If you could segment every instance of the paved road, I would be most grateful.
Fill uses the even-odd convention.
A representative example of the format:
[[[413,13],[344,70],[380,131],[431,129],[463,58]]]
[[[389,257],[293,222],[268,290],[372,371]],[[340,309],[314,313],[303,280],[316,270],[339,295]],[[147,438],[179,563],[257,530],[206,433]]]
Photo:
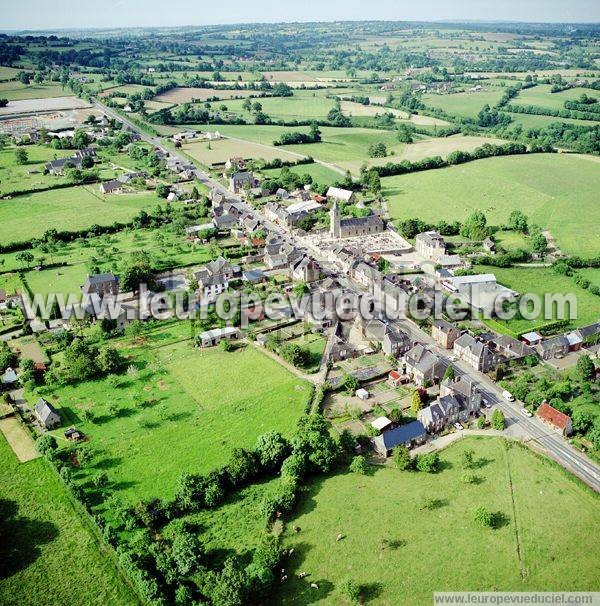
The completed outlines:
[[[540,444],[548,455],[600,494],[600,467],[535,418],[529,418],[521,412],[522,403],[518,402],[511,403],[502,398],[502,389],[487,376],[474,370],[461,361],[452,362],[457,370],[457,375],[467,375],[480,389],[488,402],[502,410],[509,426],[516,424],[524,435]],[[202,171],[196,169],[196,178],[210,188],[223,193],[230,199],[235,199],[241,203],[247,211],[257,216],[271,230],[297,242],[300,248],[308,248],[327,274],[339,276],[339,268],[324,257],[321,251],[298,239],[287,231],[267,220],[264,215],[227,190],[223,185]],[[448,359],[448,351],[439,347],[429,335],[408,319],[397,319],[393,323],[407,333],[412,340],[427,344],[431,350]],[[165,148],[161,139],[147,134],[131,121],[97,101],[95,105],[110,116],[124,123],[139,134],[142,139],[157,147]],[[341,276],[341,282],[349,289],[358,293],[358,286]],[[169,149],[169,153],[183,162],[189,162],[189,159]]]

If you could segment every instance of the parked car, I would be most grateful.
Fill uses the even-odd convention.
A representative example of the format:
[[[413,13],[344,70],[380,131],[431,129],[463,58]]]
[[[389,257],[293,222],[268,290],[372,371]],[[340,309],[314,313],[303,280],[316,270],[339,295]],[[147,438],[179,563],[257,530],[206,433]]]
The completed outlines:
[[[514,396],[509,392],[505,390],[502,393],[503,398],[510,402],[514,402],[515,400]]]
[[[454,424],[455,429],[460,430],[458,431],[463,430],[463,426],[460,423],[456,422]]]
[[[533,415],[531,411],[526,408],[522,408],[521,411],[521,413],[528,417],[532,417]]]
[[[452,362],[456,362],[458,359],[459,358],[455,355],[451,355],[447,358]]]

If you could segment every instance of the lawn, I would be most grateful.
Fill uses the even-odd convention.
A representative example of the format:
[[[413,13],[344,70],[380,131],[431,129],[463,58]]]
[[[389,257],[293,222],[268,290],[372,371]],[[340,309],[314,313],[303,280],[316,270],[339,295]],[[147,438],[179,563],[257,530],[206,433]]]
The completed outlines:
[[[575,284],[572,278],[555,273],[551,268],[543,267],[534,267],[530,268],[522,267],[502,268],[483,266],[476,266],[477,271],[483,273],[493,273],[496,277],[498,282],[522,294],[531,293],[538,295],[543,302],[544,293],[574,294],[577,300],[577,318],[571,321],[572,326],[583,326],[598,321],[600,317],[600,298]],[[516,333],[532,330],[556,319],[556,311],[553,309],[552,318],[546,319],[541,315],[537,320],[514,319],[507,322],[497,320],[493,321]]]
[[[29,271],[24,277],[33,295],[40,294],[46,297],[51,293],[62,293],[65,297],[70,294],[74,294],[79,301],[81,294],[80,288],[89,272],[84,264],[76,264],[78,265],[67,266],[37,271]]]
[[[593,284],[600,286],[600,268],[588,268],[584,269],[578,270],[581,274]]]
[[[485,104],[493,106],[499,101],[502,96],[504,91],[500,88],[492,89],[479,92],[468,92],[445,94],[426,93],[422,95],[422,101],[427,106],[440,109],[451,115],[455,115],[474,119]]]
[[[464,219],[468,214],[477,209],[483,210],[491,224],[498,225],[506,222],[511,210],[520,209],[535,223],[549,229],[564,252],[586,256],[596,255],[600,249],[600,235],[596,226],[600,223],[600,207],[597,193],[600,189],[600,174],[597,163],[585,157],[563,154],[537,154],[535,155],[504,157],[485,159],[443,169],[426,171],[382,179],[384,193],[387,197],[390,215],[397,219],[416,217],[429,221]]]
[[[20,464],[4,438],[0,434],[0,491],[4,497],[0,501],[0,516],[3,520],[0,595],[0,602],[6,606],[46,606],[50,604],[64,604],[75,605],[104,604],[131,606],[139,601],[119,574],[113,562],[99,545],[92,531],[75,510],[61,481],[43,458]]]
[[[378,468],[364,477],[348,473],[313,481],[301,498],[294,517],[286,523],[285,544],[295,552],[285,568],[290,580],[281,588],[273,603],[294,605],[344,603],[338,588],[343,578],[351,577],[362,587],[364,597],[371,605],[431,605],[433,591],[478,591],[597,590],[597,563],[587,556],[596,551],[596,535],[591,530],[600,524],[598,497],[569,477],[552,462],[538,457],[517,444],[507,449],[503,440],[487,438],[465,439],[443,451],[444,470],[435,475],[399,471],[390,466]],[[477,467],[473,472],[480,480],[479,484],[465,485],[460,479],[463,474],[461,455],[467,447],[474,449]],[[479,526],[473,519],[473,511],[479,505],[501,514],[502,524],[494,530]],[[423,507],[426,498],[434,501],[431,510]],[[299,579],[297,575],[304,570],[310,574],[306,579]],[[302,528],[298,535],[292,531],[292,524]],[[344,535],[343,540],[335,541],[339,532]]]
[[[97,453],[94,465],[83,473],[84,478],[106,468],[115,492],[132,500],[155,496],[168,498],[173,496],[177,478],[182,471],[205,472],[225,463],[233,447],[252,447],[258,435],[272,429],[290,434],[309,396],[309,386],[252,346],[242,346],[231,352],[224,352],[219,348],[198,350],[191,346],[189,324],[182,322],[161,327],[150,335],[146,344],[134,345],[127,339],[120,340],[120,347],[137,370],[122,376],[116,387],[108,379],[55,388],[48,398],[59,405],[68,423],[75,423],[89,436],[91,448]],[[82,421],[81,414],[84,409],[92,410],[97,419],[95,423]]]
[[[294,343],[308,350],[311,358],[309,366],[305,369],[309,372],[315,372],[319,369],[327,341],[323,335],[310,333],[296,338],[289,341],[289,343]]]
[[[16,241],[23,241],[40,236],[48,229],[53,228],[63,231],[74,231],[83,229],[94,224],[109,225],[115,222],[128,222],[142,209],[151,207],[159,201],[154,192],[129,194],[101,197],[97,185],[72,187],[44,192],[31,193],[8,200],[0,200],[0,242],[6,243]]]

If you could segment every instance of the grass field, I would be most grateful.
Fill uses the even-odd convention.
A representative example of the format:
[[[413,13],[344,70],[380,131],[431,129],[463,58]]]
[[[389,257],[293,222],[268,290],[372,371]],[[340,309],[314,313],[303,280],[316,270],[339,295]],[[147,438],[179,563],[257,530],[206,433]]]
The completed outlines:
[[[68,423],[75,423],[90,437],[90,446],[97,454],[95,464],[82,474],[93,474],[106,468],[114,491],[130,499],[173,496],[176,480],[182,471],[206,472],[226,462],[233,447],[252,447],[257,436],[273,428],[290,434],[309,395],[309,386],[253,347],[241,347],[232,352],[224,352],[219,348],[199,350],[192,347],[188,339],[190,332],[189,324],[181,323],[162,327],[150,335],[146,344],[133,345],[126,339],[119,346],[138,370],[134,375],[123,375],[115,388],[106,379],[58,388],[48,398],[60,406]],[[97,418],[96,423],[81,421],[81,412],[86,409],[92,410]],[[145,405],[135,404],[138,396],[144,397]]]
[[[159,201],[154,192],[108,196],[101,198],[96,185],[73,187],[19,196],[10,200],[0,200],[0,242],[6,243],[16,241],[21,241],[40,236],[49,228],[68,231],[81,230],[94,224],[108,225],[118,221],[129,222],[141,209],[151,207]]]
[[[583,120],[542,115],[524,114],[506,112],[512,118],[511,126],[521,125],[524,129],[535,128],[544,128],[553,123],[560,122],[571,124],[575,124],[589,127],[600,123],[595,121]]]
[[[309,174],[313,179],[313,181],[319,184],[330,184],[343,178],[343,175],[327,167],[317,163],[303,165],[290,167],[290,171],[300,175],[305,174]],[[263,172],[269,177],[277,177],[280,173],[282,169],[270,169]]]
[[[17,163],[15,156],[16,146],[11,146],[0,150],[0,197],[15,191],[42,189],[55,184],[68,182],[65,177],[44,175],[44,164],[56,158],[61,158],[71,156],[74,150],[55,150],[49,147],[34,145],[29,145],[24,148],[28,155],[28,162],[22,165]]]
[[[473,136],[454,135],[449,137],[439,138],[434,137],[418,140],[414,143],[404,145],[399,154],[382,158],[367,158],[366,162],[373,166],[383,165],[389,162],[395,163],[404,160],[408,160],[413,162],[428,157],[436,156],[447,157],[449,153],[457,150],[466,151],[472,151],[486,143],[491,144],[502,144],[506,142],[502,139]],[[343,168],[347,168],[354,174],[359,174],[360,168],[362,164],[365,160],[355,160],[338,163]]]
[[[544,293],[573,293],[577,300],[577,318],[571,321],[572,326],[583,326],[600,320],[600,297],[594,295],[587,290],[576,285],[572,278],[555,273],[551,268],[543,267],[527,268],[523,267],[501,268],[482,266],[477,266],[477,271],[483,273],[495,273],[498,282],[520,293],[533,293],[538,295],[543,302]],[[495,319],[494,322],[516,333],[527,331],[551,322],[556,316],[555,309],[552,318],[545,319],[542,314],[537,320],[514,319],[507,322]]]
[[[61,97],[65,95],[65,89],[59,84],[50,83],[50,84],[33,84],[26,85],[16,81],[8,81],[4,82],[0,82],[0,97],[8,99],[10,101],[17,100],[42,98]]]
[[[225,162],[231,157],[240,156],[246,159],[255,159],[262,158],[266,160],[272,160],[276,158],[284,160],[296,160],[298,156],[286,152],[283,147],[274,147],[269,145],[231,139],[222,139],[214,141],[208,142],[207,141],[187,143],[183,145],[183,149],[188,155],[206,165],[221,164]]]
[[[50,604],[65,604],[84,606],[91,604],[105,604],[129,606],[139,603],[137,598],[120,577],[112,561],[99,547],[92,532],[83,522],[71,504],[65,488],[43,458],[20,464],[4,438],[0,434],[0,493],[4,496],[0,500],[1,517],[3,521],[2,544],[3,557],[0,566],[0,602],[6,606],[46,606]]]
[[[417,217],[430,221],[463,219],[475,209],[483,210],[491,224],[499,225],[506,222],[511,210],[520,209],[534,222],[549,229],[563,251],[584,256],[594,256],[600,249],[600,236],[596,227],[600,221],[600,209],[597,194],[600,188],[600,172],[596,163],[584,157],[564,154],[542,154],[486,159],[448,168],[381,179],[391,216],[398,219]]]
[[[578,270],[581,274],[593,284],[600,286],[600,268],[588,268],[586,269]]]
[[[399,155],[404,148],[405,144],[399,142],[395,131],[391,131],[360,128],[344,128],[322,127],[322,142],[311,144],[281,146],[284,149],[311,156],[319,160],[344,168],[346,161],[369,160],[368,149],[371,144],[382,142],[386,144],[389,155]]]
[[[481,92],[470,92],[446,94],[441,94],[427,93],[422,95],[423,102],[428,106],[438,108],[451,115],[455,115],[474,119],[485,104],[492,106],[499,101],[503,94],[503,90],[499,88],[489,90],[485,90]]]
[[[517,97],[512,100],[511,104],[516,105],[533,105],[553,109],[564,109],[564,101],[569,100],[576,100],[584,93],[592,97],[598,98],[600,95],[599,91],[587,88],[574,88],[556,93],[550,93],[551,85],[539,85],[523,90],[518,93]]]
[[[361,586],[364,599],[370,604],[418,606],[431,604],[433,591],[476,591],[597,590],[597,564],[587,556],[595,550],[596,537],[590,530],[600,523],[599,498],[567,476],[562,469],[517,445],[506,448],[503,440],[488,438],[462,440],[441,453],[446,468],[434,475],[399,471],[391,467],[380,467],[364,477],[348,473],[314,481],[301,497],[293,523],[302,529],[298,535],[292,531],[292,520],[286,524],[285,544],[295,550],[286,568],[290,579],[281,587],[274,604],[344,604],[339,588],[342,578],[351,577]],[[465,485],[460,479],[463,473],[461,454],[467,448],[474,448],[479,484]],[[473,519],[473,510],[481,505],[501,514],[502,526],[494,530],[479,526]],[[427,497],[435,502],[432,509],[422,508]],[[297,575],[301,570],[310,573],[306,579],[299,579]],[[343,540],[335,541],[339,532],[345,536]],[[316,583],[319,589],[312,589],[309,583]]]
[[[325,98],[324,96],[313,94],[314,91],[295,91],[293,96],[289,97],[267,97],[253,100],[253,102],[259,102],[262,106],[262,111],[273,119],[284,120],[299,120],[326,119],[328,111],[334,107],[334,100]],[[228,110],[247,118],[251,118],[251,114],[242,108],[243,100],[231,100],[226,103]]]
[[[67,266],[37,271],[30,271],[25,275],[25,279],[31,290],[35,294],[41,294],[45,296],[51,293],[75,294],[79,300],[81,294],[80,287],[84,282],[89,272],[84,264],[76,264],[78,265]]]

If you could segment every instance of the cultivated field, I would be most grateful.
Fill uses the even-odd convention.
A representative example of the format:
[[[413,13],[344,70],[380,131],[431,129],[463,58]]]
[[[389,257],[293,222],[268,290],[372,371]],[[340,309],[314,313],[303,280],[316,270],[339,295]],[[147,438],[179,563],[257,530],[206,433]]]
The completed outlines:
[[[0,200],[0,241],[6,243],[14,241],[21,241],[40,236],[48,229],[53,228],[70,231],[83,229],[94,224],[107,225],[119,221],[129,221],[142,209],[155,205],[158,200],[154,192],[100,197],[97,185],[73,187],[23,195],[9,200]]]
[[[100,546],[92,532],[74,509],[65,487],[43,458],[20,464],[2,435],[0,437],[0,513],[3,523],[3,557],[0,563],[0,602],[7,606],[45,606],[52,604],[86,605],[99,603],[120,606],[133,606],[139,601],[120,576],[113,562]]]
[[[391,108],[374,105],[364,105],[349,101],[342,101],[341,106],[342,112],[346,115],[352,117],[372,117],[386,113],[391,113],[402,121],[410,122],[419,126],[431,126],[435,125],[439,126],[448,125],[447,121],[423,115],[413,114],[409,116],[407,112]]]
[[[511,210],[520,209],[535,223],[550,230],[562,250],[569,253],[590,256],[597,254],[600,249],[600,236],[596,227],[600,219],[600,207],[597,202],[597,193],[600,187],[600,174],[596,163],[575,155],[559,154],[534,154],[536,155],[490,158],[448,168],[381,179],[388,202],[390,216],[400,219],[418,217],[428,221],[463,219],[475,209],[483,210],[491,224],[499,225],[506,222]]]
[[[363,596],[370,604],[419,606],[431,603],[433,591],[479,590],[483,591],[594,590],[598,587],[596,564],[586,556],[595,549],[595,534],[589,531],[600,523],[598,497],[565,475],[564,471],[548,460],[539,458],[519,445],[508,448],[500,438],[466,439],[442,452],[445,468],[437,475],[398,471],[390,466],[377,468],[364,477],[348,473],[314,481],[301,498],[296,515],[286,524],[285,541],[294,553],[286,568],[290,578],[279,591],[275,604],[343,604],[339,588],[343,578],[352,577],[362,588]],[[465,485],[462,481],[461,454],[467,447],[475,450],[477,484]],[[500,514],[500,527],[494,530],[482,527],[473,520],[473,511],[478,505]],[[304,580],[296,576],[303,570],[310,574]],[[299,534],[292,532],[292,523],[302,528]],[[427,498],[433,503],[430,510],[423,506]],[[335,541],[339,532],[345,536],[342,541]],[[318,589],[311,588],[309,583],[317,583]],[[423,539],[429,531],[430,540]]]
[[[106,468],[115,492],[131,500],[152,497],[172,497],[177,478],[182,471],[206,472],[226,462],[233,447],[252,447],[257,436],[273,428],[289,435],[309,396],[309,386],[253,347],[244,345],[229,353],[217,348],[201,350],[191,347],[189,323],[183,323],[163,326],[148,336],[147,343],[136,345],[125,339],[117,343],[137,371],[123,375],[115,388],[105,379],[57,388],[47,397],[59,405],[69,423],[75,422],[90,437],[90,446],[97,454],[95,464],[83,473],[93,473]],[[97,422],[82,422],[81,413],[87,409],[93,411]]]

